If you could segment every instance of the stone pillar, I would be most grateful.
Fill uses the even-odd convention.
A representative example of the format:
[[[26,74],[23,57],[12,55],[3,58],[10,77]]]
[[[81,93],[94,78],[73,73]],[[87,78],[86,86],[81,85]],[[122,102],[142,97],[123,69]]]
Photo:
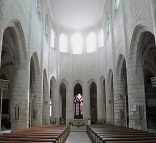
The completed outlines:
[[[137,63],[137,67],[135,64],[136,63],[134,59],[136,58],[131,58],[133,59],[129,60],[129,64],[126,66],[128,67],[127,74],[128,92],[129,110],[129,127],[132,128],[145,130],[147,129],[146,116],[146,110],[145,97],[144,80],[143,70],[142,59],[138,57]]]
[[[104,104],[104,90],[102,82],[99,80],[97,84],[97,119],[99,123],[102,123],[104,119],[104,110],[105,112],[104,106],[105,102]]]
[[[29,112],[29,97],[28,99],[29,91],[28,93],[29,85],[29,69],[27,65],[25,65],[25,68],[19,69],[16,70],[14,76],[13,83],[12,96],[10,105],[11,113],[11,128],[13,131],[16,130],[20,130],[28,128]],[[15,114],[16,112],[16,116]]]
[[[69,124],[70,121],[71,123],[74,118],[74,93],[73,89],[74,91],[73,87],[72,82],[69,82],[69,83],[66,88],[66,124]]]
[[[109,84],[106,84],[106,121],[107,123],[111,123],[112,124],[114,122],[113,119],[114,121],[113,116],[114,116],[113,105],[114,104],[111,95],[112,97],[112,93],[111,88]],[[106,83],[109,83],[107,80]]]
[[[3,34],[1,26],[1,23],[0,25],[0,56],[2,52],[3,37]],[[1,57],[0,59],[0,65],[1,65]],[[0,16],[0,18],[1,18],[1,17]],[[1,67],[1,66],[0,66],[0,67]]]
[[[29,127],[32,127],[33,115],[33,108],[35,96],[36,95],[33,94],[29,95],[30,100],[29,98]]]
[[[125,96],[126,96],[124,84],[121,78],[122,77],[118,77],[121,75],[119,75],[113,78],[117,79],[115,80],[114,89],[114,124],[116,125],[123,126],[127,125],[124,123],[126,123],[125,118]]]
[[[32,124],[33,126],[42,125],[42,119],[43,103],[43,93],[42,82],[43,82],[41,73],[40,72],[36,72],[35,79],[36,77],[34,85],[34,94],[33,92],[34,96],[34,100],[33,111],[33,117]]]
[[[153,17],[153,22],[154,28],[155,38],[156,36],[156,1],[155,0],[151,0],[152,9]]]
[[[91,119],[90,110],[90,90],[89,92],[90,89],[88,83],[87,82],[83,85],[82,89],[83,87],[83,106],[84,104],[83,109],[83,118],[86,123],[88,122],[88,119]]]
[[[43,124],[50,124],[50,98],[49,89],[48,85],[45,85],[43,91],[44,89],[43,94],[43,100],[44,98],[43,105]]]
[[[52,87],[53,91],[52,89],[53,95],[52,93],[53,97],[52,107],[53,109],[53,121],[55,122],[56,120],[56,124],[60,124],[59,123],[60,112],[59,114],[60,109],[59,104],[60,106],[59,101],[59,97],[60,99],[59,92],[59,87],[58,83],[54,82],[56,83],[53,82],[53,89]]]

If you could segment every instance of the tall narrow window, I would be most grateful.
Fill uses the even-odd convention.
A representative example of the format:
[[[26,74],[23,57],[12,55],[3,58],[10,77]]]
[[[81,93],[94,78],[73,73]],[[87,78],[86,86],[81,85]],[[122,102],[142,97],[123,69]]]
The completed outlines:
[[[55,36],[54,31],[55,30],[51,29],[51,41],[50,45],[53,49],[55,45]]]
[[[74,88],[74,102],[75,110],[74,108],[75,112],[74,115],[74,119],[83,119],[83,101],[82,90],[82,86],[78,83],[77,83]]]
[[[50,101],[50,117],[53,115],[51,114],[52,112],[52,101]]]
[[[109,22],[108,25],[107,30],[108,36],[111,32],[111,24],[109,19],[108,21]]]
[[[88,35],[87,40],[87,53],[90,53],[96,51],[97,44],[97,40],[96,36],[94,32],[92,32]]]
[[[68,40],[66,35],[65,34],[61,34],[60,37],[60,42],[59,40],[60,48],[60,52],[68,52]]]
[[[119,6],[120,0],[115,0],[115,9],[117,10]]]
[[[77,94],[79,95],[76,95],[74,99],[75,109],[75,116],[78,118],[82,118],[83,113],[82,108],[83,110],[83,98],[81,94]]]
[[[45,25],[45,34],[48,38],[48,16],[46,14]]]
[[[39,15],[40,13],[40,0],[36,0],[36,8]]]
[[[102,28],[99,30],[98,37],[98,45],[99,47],[103,47],[104,45],[104,32]]]
[[[83,42],[82,44],[82,38],[81,34],[77,33],[73,35],[71,41],[72,46],[73,50],[73,54],[81,54],[82,52],[82,46]]]

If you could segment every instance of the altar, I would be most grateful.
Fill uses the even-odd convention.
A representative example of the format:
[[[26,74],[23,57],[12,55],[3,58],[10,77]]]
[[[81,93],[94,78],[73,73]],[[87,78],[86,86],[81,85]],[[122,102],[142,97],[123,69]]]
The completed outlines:
[[[75,126],[84,126],[85,124],[84,120],[82,119],[73,119],[72,125]]]

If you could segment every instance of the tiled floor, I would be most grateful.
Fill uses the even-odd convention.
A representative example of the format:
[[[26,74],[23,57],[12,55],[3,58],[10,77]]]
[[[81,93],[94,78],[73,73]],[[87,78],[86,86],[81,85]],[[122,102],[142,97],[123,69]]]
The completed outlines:
[[[65,143],[91,143],[91,141],[87,134],[85,133],[87,132],[70,132],[70,133]]]

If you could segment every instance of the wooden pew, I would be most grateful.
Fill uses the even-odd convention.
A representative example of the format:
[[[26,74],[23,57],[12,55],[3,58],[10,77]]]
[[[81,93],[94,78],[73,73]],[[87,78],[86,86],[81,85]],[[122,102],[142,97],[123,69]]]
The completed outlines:
[[[147,142],[156,143],[156,138],[155,134],[150,134],[146,131],[142,131],[134,129],[127,128],[111,125],[103,125],[101,126],[87,126],[87,132],[93,143],[119,143],[119,142],[123,143],[130,142],[128,143],[134,142],[132,143],[137,142],[135,143],[144,142],[142,141]]]
[[[2,142],[7,143],[25,143],[33,143],[37,142],[44,143],[64,143],[69,134],[69,126],[50,125],[43,125],[41,126],[35,127],[24,130],[23,130],[19,132],[6,133],[2,135],[0,135],[0,143]]]

